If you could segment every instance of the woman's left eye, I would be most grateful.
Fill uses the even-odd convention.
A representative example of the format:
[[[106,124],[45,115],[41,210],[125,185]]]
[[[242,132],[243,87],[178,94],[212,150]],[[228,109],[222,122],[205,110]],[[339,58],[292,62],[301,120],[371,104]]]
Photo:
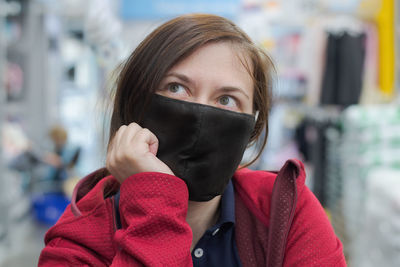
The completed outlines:
[[[233,97],[229,96],[224,95],[226,96],[222,96],[218,99],[218,103],[223,106],[231,108],[233,107],[237,107],[237,103],[235,99]]]

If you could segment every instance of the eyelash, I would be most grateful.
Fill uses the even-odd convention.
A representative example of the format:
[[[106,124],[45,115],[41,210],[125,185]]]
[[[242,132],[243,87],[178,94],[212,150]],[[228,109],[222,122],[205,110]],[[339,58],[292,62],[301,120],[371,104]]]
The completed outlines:
[[[235,104],[238,108],[239,106],[239,102],[237,98],[233,96],[229,95],[223,95],[219,97],[218,100],[220,101],[223,97],[227,97],[231,100],[234,101]],[[226,106],[228,105],[224,105],[222,106]]]
[[[179,83],[174,82],[170,82],[172,83],[169,83],[165,86],[163,90],[172,92],[170,90],[170,88],[173,86],[179,86],[186,90],[188,89],[183,85]]]
[[[239,109],[241,109],[241,104],[238,98],[234,96],[225,94],[220,96],[219,95],[217,102],[221,105],[227,107],[230,107],[226,105],[222,105],[223,104],[219,103],[220,99],[224,97],[229,97],[233,102],[234,100],[235,106]],[[161,90],[167,91],[173,93],[175,92],[171,92],[170,89],[173,86],[179,86],[186,90],[188,90],[187,87],[177,82],[171,82],[167,84],[166,84],[164,88]]]

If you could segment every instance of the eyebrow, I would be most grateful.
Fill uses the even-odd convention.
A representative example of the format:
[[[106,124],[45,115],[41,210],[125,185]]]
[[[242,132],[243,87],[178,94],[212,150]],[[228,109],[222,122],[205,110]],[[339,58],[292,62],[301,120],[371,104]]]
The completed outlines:
[[[167,73],[166,77],[172,76],[177,78],[189,84],[194,84],[194,83],[190,78],[185,75],[173,72],[168,74]]]
[[[243,94],[246,98],[250,99],[250,98],[245,92],[245,91],[239,88],[235,87],[227,86],[228,87],[223,87],[217,90],[225,92],[229,93],[227,92],[237,92]]]
[[[225,86],[220,88],[219,87],[218,91],[229,92],[238,92],[242,94],[247,98],[250,99],[250,98],[246,92],[242,89],[237,87],[229,86]],[[185,75],[174,72],[167,74],[166,77],[172,76],[177,78],[188,84],[193,85],[194,83],[190,78]]]

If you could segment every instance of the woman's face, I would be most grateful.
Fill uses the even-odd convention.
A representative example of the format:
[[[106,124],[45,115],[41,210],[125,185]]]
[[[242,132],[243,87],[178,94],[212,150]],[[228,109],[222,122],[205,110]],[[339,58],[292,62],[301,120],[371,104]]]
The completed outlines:
[[[233,111],[251,114],[253,113],[253,99],[254,89],[252,78],[243,64],[246,63],[251,67],[249,59],[239,52],[240,50],[230,43],[225,42],[208,44],[198,49],[191,55],[171,68],[163,79],[159,89],[155,93],[171,98],[208,105]]]

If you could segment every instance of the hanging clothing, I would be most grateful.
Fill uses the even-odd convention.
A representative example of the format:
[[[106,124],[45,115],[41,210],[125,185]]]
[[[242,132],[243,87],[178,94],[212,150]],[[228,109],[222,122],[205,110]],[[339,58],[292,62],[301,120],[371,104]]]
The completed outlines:
[[[313,170],[311,188],[313,192],[323,206],[326,207],[329,190],[327,185],[328,175],[328,167],[330,163],[328,160],[328,144],[329,142],[327,132],[333,129],[339,129],[338,120],[332,111],[329,116],[326,115],[330,111],[321,109],[316,109],[315,111],[320,116],[317,118],[311,114],[307,115],[301,123],[296,127],[295,136],[296,142],[306,161],[312,164]]]
[[[327,104],[336,105],[347,106],[358,103],[361,94],[363,74],[365,51],[365,35],[361,34],[357,36],[353,36],[346,32],[342,34],[329,34],[327,44],[325,69],[323,77],[320,103],[323,105]]]

